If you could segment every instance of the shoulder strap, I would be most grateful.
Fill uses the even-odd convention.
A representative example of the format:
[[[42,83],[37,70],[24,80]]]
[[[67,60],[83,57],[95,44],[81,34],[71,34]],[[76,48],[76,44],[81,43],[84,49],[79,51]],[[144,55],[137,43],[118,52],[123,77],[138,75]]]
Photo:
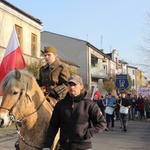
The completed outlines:
[[[120,103],[122,106],[122,100],[121,98]]]

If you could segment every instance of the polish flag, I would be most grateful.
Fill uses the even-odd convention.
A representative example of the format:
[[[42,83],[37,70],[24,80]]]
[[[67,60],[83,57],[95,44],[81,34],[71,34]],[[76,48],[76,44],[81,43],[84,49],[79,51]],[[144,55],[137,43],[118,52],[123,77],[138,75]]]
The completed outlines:
[[[93,100],[95,93],[98,97],[99,100],[101,96],[101,94],[98,88],[95,86],[93,90],[93,91],[92,95],[91,100]]]
[[[26,66],[25,60],[24,60],[22,52],[20,46],[16,32],[15,28],[14,27],[8,43],[3,59],[0,66],[0,85],[1,83],[4,78],[8,73],[11,70],[16,69],[14,68],[20,69],[20,70],[25,68]]]

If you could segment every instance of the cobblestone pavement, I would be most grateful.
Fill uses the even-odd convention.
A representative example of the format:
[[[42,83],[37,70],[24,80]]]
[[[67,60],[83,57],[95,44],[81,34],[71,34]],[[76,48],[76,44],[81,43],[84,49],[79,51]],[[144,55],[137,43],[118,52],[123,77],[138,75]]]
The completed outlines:
[[[104,131],[94,136],[92,140],[93,142],[93,146],[92,150],[150,150],[150,122],[146,121],[148,120],[141,121],[135,120],[137,121],[129,122],[128,126],[128,130],[126,133],[121,130],[123,129],[120,129],[120,125],[119,121],[115,121],[115,127],[113,131],[112,130],[108,131]],[[14,145],[18,137],[18,136],[16,133],[15,126],[12,126],[4,129],[0,129],[0,150],[15,150]]]

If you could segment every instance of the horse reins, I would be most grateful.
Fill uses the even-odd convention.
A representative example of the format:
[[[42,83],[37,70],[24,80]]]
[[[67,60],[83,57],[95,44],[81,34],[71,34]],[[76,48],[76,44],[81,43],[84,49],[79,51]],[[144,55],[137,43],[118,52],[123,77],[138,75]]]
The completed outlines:
[[[24,137],[20,134],[20,132],[18,128],[18,124],[16,122],[15,124],[17,132],[17,133],[22,141],[27,145],[30,147],[40,150],[43,150],[41,148],[34,146],[31,145],[26,142]],[[18,145],[19,145],[19,144],[18,143]]]
[[[22,118],[19,119],[19,123],[20,121],[23,122],[21,121],[28,117],[32,115],[33,114],[38,111],[43,104],[46,99],[44,97],[44,99],[41,103],[36,110],[31,113],[27,115]],[[25,95],[28,97],[29,97],[29,95]],[[16,120],[15,122],[17,122]]]
[[[16,122],[15,120],[15,124],[17,132],[17,133],[22,141],[27,145],[33,148],[40,150],[42,150],[42,149],[35,146],[33,146],[27,143],[25,139],[20,133],[17,122],[18,122],[18,119]],[[19,119],[19,121],[20,122],[23,122],[21,121],[28,117],[32,115],[33,114],[38,111],[43,104],[46,99],[45,97],[42,102],[38,107],[36,110],[22,118]],[[26,96],[30,98],[28,94]]]
[[[19,129],[18,128],[18,124],[16,123],[21,123],[22,121],[23,120],[28,117],[32,115],[33,114],[38,111],[43,104],[46,99],[45,97],[43,100],[36,110],[29,114],[24,117],[17,120],[15,120],[15,118],[12,112],[13,112],[13,110],[19,101],[23,93],[23,89],[22,88],[16,103],[9,109],[10,108],[7,108],[0,106],[0,109],[4,109],[8,111],[9,112],[9,116],[12,121],[15,122],[15,126],[16,126],[17,133],[25,144],[33,148],[40,150],[42,150],[42,149],[35,146],[33,146],[27,143],[24,138],[20,133]],[[26,97],[28,97],[30,100],[31,102],[31,100],[30,96],[26,93],[26,95],[25,93]]]
[[[17,122],[15,124],[17,132],[17,133],[23,142],[27,145],[33,148],[40,150],[43,150],[41,148],[34,146],[31,145],[26,142],[25,139],[20,133]],[[23,119],[26,118],[31,115],[38,111],[46,99],[45,97],[44,100],[42,102],[35,111],[21,119],[20,121],[21,123]]]

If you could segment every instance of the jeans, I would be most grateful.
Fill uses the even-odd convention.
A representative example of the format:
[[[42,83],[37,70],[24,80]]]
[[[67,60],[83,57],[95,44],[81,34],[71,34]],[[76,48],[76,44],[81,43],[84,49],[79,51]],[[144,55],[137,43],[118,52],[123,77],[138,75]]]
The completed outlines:
[[[128,114],[124,114],[120,113],[121,121],[123,128],[124,126],[127,127],[128,119]]]
[[[130,111],[131,109],[131,119],[134,120],[135,119],[136,109],[135,107],[131,107]]]
[[[110,122],[111,124],[112,129],[114,126],[114,113],[111,115],[106,113],[106,118],[107,126],[108,130],[110,127]]]

